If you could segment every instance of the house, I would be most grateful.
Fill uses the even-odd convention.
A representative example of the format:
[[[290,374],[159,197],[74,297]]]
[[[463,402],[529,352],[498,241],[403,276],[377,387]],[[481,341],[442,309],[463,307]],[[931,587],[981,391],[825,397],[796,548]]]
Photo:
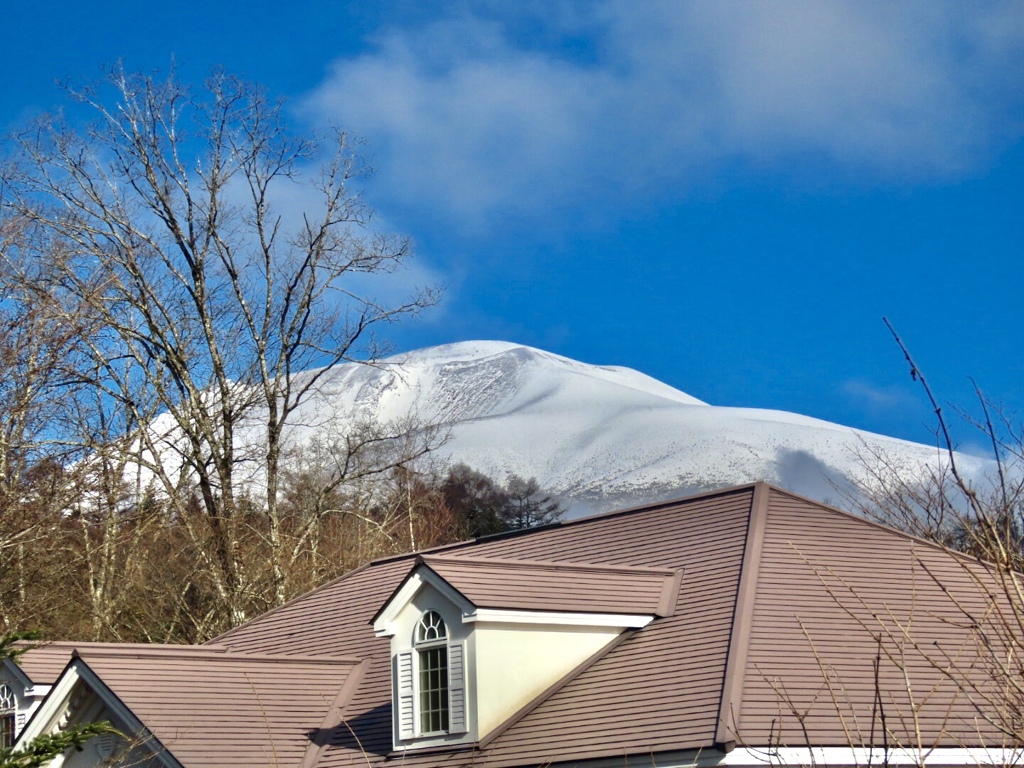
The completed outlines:
[[[102,737],[54,762],[68,767],[122,764],[195,768],[219,766],[285,766],[297,768],[443,768],[569,765],[583,768],[859,764],[1002,765],[1018,763],[1020,702],[1000,673],[1010,639],[996,620],[1021,611],[993,570],[974,560],[765,484],[759,483],[376,561],[198,647],[62,643],[39,648],[6,667],[7,683],[31,715],[19,738],[24,741],[74,722],[109,720],[129,737]]]
[[[111,644],[82,642],[52,642],[36,647],[18,658],[17,662],[9,658],[0,659],[0,747],[11,747],[15,736],[19,734],[50,691],[76,650],[110,648]]]

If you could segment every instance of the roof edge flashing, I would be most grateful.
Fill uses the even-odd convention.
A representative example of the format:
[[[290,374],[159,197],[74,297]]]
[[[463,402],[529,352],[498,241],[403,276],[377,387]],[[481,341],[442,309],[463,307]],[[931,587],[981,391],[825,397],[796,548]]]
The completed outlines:
[[[654,615],[594,613],[555,612],[495,609],[479,608],[463,616],[463,623],[490,624],[495,623],[537,625],[560,627],[576,627],[638,629],[647,626],[655,617]]]

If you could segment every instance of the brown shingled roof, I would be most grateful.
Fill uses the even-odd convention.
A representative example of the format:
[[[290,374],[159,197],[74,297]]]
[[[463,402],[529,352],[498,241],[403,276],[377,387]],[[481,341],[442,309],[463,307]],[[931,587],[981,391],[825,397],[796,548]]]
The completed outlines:
[[[965,611],[972,610],[974,619],[985,615],[1005,597],[985,567],[967,556],[956,557],[934,545],[792,495],[772,490],[759,520],[763,530],[756,564],[758,578],[744,597],[752,603],[746,634],[745,659],[735,660],[742,668],[742,687],[736,687],[730,724],[745,741],[763,743],[770,737],[783,744],[810,742],[819,745],[867,744],[880,733],[882,716],[890,730],[889,743],[907,744],[918,738],[926,746],[999,745],[1004,736],[979,713],[978,687],[999,683],[993,678],[988,650],[978,656],[979,635],[972,630]]]
[[[17,657],[17,664],[35,685],[52,685],[67,665],[76,649],[83,651],[95,649],[106,649],[125,650],[137,647],[145,649],[177,649],[187,646],[175,645],[108,643],[65,641],[51,641],[35,644]],[[207,645],[206,648],[212,652],[218,649],[216,645]]]
[[[674,610],[679,584],[677,577],[680,572],[664,568],[509,560],[445,555],[425,555],[420,560],[479,608],[562,612],[649,615],[667,616]]]
[[[307,753],[319,751],[318,732],[337,726],[351,687],[344,684],[359,666],[358,659],[322,656],[315,658],[274,655],[226,653],[201,647],[165,647],[153,649],[136,646],[125,648],[82,648],[75,654],[146,727],[185,768],[216,768],[220,766],[300,766]]]
[[[957,746],[999,743],[991,725],[978,718],[978,704],[938,671],[928,648],[963,655],[973,636],[950,595],[964,605],[983,605],[984,568],[932,545],[761,483],[444,548],[423,556],[421,561],[478,605],[576,611],[651,608],[657,595],[659,618],[616,643],[513,718],[495,737],[477,748],[402,755],[409,768],[513,767],[719,748],[730,744],[844,746],[880,739],[879,713],[884,710],[890,745],[919,737],[923,743]],[[322,746],[306,748],[306,766],[382,768],[391,750],[390,642],[375,636],[369,622],[417,564],[414,554],[372,563],[216,639],[235,675],[227,686],[242,708],[244,670],[258,670],[262,697],[273,701],[280,681],[272,666],[246,654],[315,657],[348,654],[365,660],[358,681],[329,666],[340,679],[350,679],[338,723],[321,728]],[[147,700],[110,654],[96,669],[149,715],[158,719],[168,713],[160,698]],[[185,688],[186,664],[160,684],[181,701],[196,693]],[[324,674],[304,716],[309,723],[330,689]],[[898,642],[908,624],[924,644]],[[211,762],[213,757],[196,736],[195,750]],[[682,580],[666,594],[665,582],[680,572]],[[293,673],[312,682],[311,666]],[[631,595],[617,591],[626,582],[635,588]],[[961,670],[969,677],[981,667]]]
[[[674,617],[658,619],[626,639],[494,740],[485,752],[487,762],[512,765],[710,746],[714,740],[737,587],[753,493],[751,486],[631,511],[567,522],[535,531],[449,547],[444,554],[459,556],[684,571]],[[387,599],[415,561],[411,556],[374,563],[216,639],[227,646],[255,650],[343,651],[374,660],[373,667],[349,706],[355,717],[334,733],[320,766],[376,765],[391,751],[389,642],[375,637],[367,621]],[[451,765],[481,759],[479,752],[429,755],[405,754],[404,762]]]

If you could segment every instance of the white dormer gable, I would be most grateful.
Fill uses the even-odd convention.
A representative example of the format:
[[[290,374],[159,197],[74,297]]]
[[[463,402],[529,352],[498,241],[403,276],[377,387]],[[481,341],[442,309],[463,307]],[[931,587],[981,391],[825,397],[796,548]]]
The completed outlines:
[[[181,768],[180,764],[168,753],[151,740],[143,725],[131,711],[111,693],[99,678],[77,657],[73,657],[19,738],[19,748],[36,738],[56,733],[72,725],[83,725],[95,723],[109,723],[114,731],[90,738],[82,750],[70,750],[51,759],[47,766],[51,768],[92,768],[105,765],[130,765],[142,768]],[[120,734],[139,734],[133,742],[126,741]]]
[[[418,558],[410,573],[372,621],[378,637],[391,637],[394,744],[396,750],[463,745],[483,741],[553,686],[604,649],[626,629],[640,629],[658,615],[668,615],[678,593],[679,574],[664,570],[521,562],[430,556]]]
[[[395,611],[377,635],[391,635],[394,717],[394,741],[396,748],[417,745],[439,745],[472,741],[475,733],[475,720],[467,710],[466,703],[476,681],[467,679],[467,659],[471,636],[470,627],[462,622],[463,607],[427,581],[416,578],[417,588],[400,610]]]
[[[0,747],[10,747],[49,690],[51,686],[34,684],[17,663],[16,659],[4,658],[0,664]]]

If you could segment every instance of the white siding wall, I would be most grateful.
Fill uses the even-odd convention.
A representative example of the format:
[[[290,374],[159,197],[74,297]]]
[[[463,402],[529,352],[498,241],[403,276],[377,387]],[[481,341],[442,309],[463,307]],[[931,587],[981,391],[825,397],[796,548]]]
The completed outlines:
[[[484,737],[523,707],[618,636],[622,630],[615,628],[546,627],[542,625],[503,624],[477,624],[474,640],[476,656],[477,720],[480,737]]]

